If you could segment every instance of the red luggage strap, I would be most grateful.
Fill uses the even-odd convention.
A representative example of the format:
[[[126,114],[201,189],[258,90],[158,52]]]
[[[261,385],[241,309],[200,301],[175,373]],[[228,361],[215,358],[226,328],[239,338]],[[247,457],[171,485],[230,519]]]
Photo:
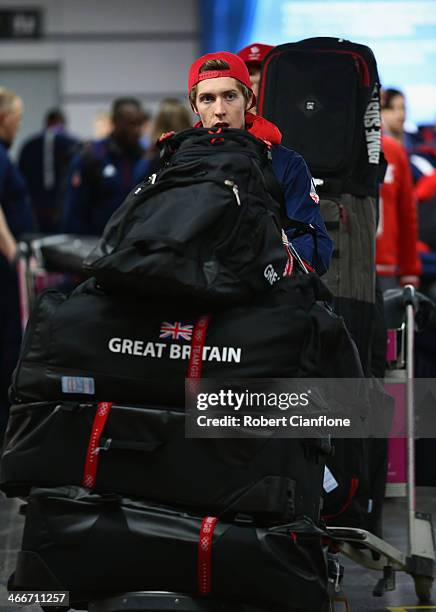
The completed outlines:
[[[202,358],[206,335],[211,316],[209,313],[198,318],[195,324],[192,337],[190,357],[187,374],[187,378],[201,378],[202,369],[203,363]]]
[[[350,506],[357,491],[359,487],[359,479],[356,477],[352,477],[349,490],[348,496],[345,502],[339,511],[333,514],[327,515],[322,515],[323,520],[330,520],[334,519],[338,517],[346,511]]]
[[[97,405],[97,410],[94,419],[87,451],[82,485],[86,488],[92,489],[95,485],[99,458],[99,445],[101,436],[113,404],[112,402],[99,402]]]
[[[212,554],[212,545],[214,530],[218,521],[218,517],[204,517],[200,529],[198,549],[198,588],[199,594],[206,596],[211,592],[212,582],[211,566]]]

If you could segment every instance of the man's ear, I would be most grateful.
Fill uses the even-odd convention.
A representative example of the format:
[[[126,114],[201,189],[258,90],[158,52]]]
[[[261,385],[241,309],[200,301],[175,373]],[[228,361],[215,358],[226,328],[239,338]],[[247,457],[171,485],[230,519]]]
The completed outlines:
[[[199,116],[199,112],[198,111],[193,103],[190,103],[191,108],[194,113],[198,116]]]
[[[252,106],[253,96],[251,93],[249,100],[246,102],[245,109],[247,112]]]

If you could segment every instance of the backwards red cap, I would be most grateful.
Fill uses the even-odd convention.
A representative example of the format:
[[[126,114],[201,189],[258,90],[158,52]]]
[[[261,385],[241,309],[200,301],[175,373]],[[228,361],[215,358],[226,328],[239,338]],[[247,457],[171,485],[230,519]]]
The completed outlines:
[[[204,55],[196,60],[190,67],[188,78],[188,93],[197,84],[201,81],[208,79],[224,77],[232,77],[244,84],[253,94],[253,98],[252,107],[257,103],[253,92],[249,74],[246,66],[242,59],[233,53],[223,51]],[[201,67],[207,60],[224,60],[230,68],[221,70],[211,70],[199,73]]]
[[[269,51],[275,47],[266,44],[258,43],[254,43],[247,46],[240,50],[237,55],[246,63],[258,63],[260,64]]]

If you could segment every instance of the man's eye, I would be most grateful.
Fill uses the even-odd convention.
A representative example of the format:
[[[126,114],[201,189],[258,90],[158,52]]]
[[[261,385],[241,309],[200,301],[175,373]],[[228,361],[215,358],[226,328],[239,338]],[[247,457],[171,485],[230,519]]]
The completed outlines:
[[[231,92],[227,94],[227,99],[232,100],[236,98],[236,94],[233,92]]]
[[[212,99],[212,97],[210,96],[204,96],[201,98],[201,102],[210,102]]]

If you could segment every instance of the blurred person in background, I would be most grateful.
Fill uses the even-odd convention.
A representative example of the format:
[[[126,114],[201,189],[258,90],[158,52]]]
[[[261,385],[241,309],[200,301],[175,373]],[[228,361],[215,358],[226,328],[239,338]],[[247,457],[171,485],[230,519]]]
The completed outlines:
[[[150,173],[155,172],[159,167],[160,152],[157,146],[158,141],[163,135],[174,132],[179,132],[192,127],[193,122],[191,113],[182,102],[174,98],[168,98],[161,101],[156,115],[152,124],[151,135],[150,139],[151,143],[149,151],[149,157],[151,161]]]
[[[21,326],[17,277],[13,262],[16,250],[16,241],[23,233],[33,231],[33,222],[30,201],[26,188],[25,182],[18,169],[10,160],[8,150],[13,143],[21,124],[23,109],[23,103],[17,94],[5,88],[0,88],[0,246],[0,401],[0,447],[2,434],[6,425],[9,411],[8,390],[12,373],[18,358],[21,339]]]
[[[24,143],[19,156],[19,168],[26,181],[30,195],[37,231],[44,233],[54,233],[58,231],[61,217],[66,185],[66,179],[68,167],[74,154],[78,152],[80,145],[79,141],[68,133],[65,115],[60,109],[55,108],[48,111],[45,117],[43,131],[33,136]]]
[[[143,120],[141,128],[141,135],[139,140],[140,144],[144,150],[148,150],[152,142],[151,135],[152,123],[152,119],[151,114],[147,111],[143,109]]]
[[[245,63],[249,72],[252,89],[257,99],[259,95],[259,88],[261,73],[261,64],[264,58],[273,47],[273,46],[260,43],[254,43],[247,46],[240,50],[237,54]],[[257,113],[257,107],[253,107],[250,112]]]
[[[421,264],[417,248],[418,238],[417,215],[416,200],[413,189],[413,181],[406,151],[399,142],[384,134],[382,138],[383,151],[388,164],[384,180],[380,189],[379,212],[379,221],[377,230],[376,249],[376,269],[381,291],[402,285],[411,284],[415,286],[419,286],[419,276],[421,272]]]
[[[173,98],[168,98],[161,101],[159,108],[153,123],[151,138],[151,142],[154,143],[164,134],[171,132],[178,132],[192,127],[193,122],[191,114],[184,104],[178,100]]]
[[[109,136],[113,128],[110,111],[101,110],[96,112],[93,122],[93,132],[94,138],[98,140],[106,138]]]
[[[117,209],[134,186],[148,176],[151,163],[140,143],[144,121],[144,110],[136,98],[126,97],[115,100],[112,107],[112,131],[107,138],[87,143],[81,153],[73,159],[70,167],[61,230],[67,233],[100,236],[107,222],[113,213]]]
[[[406,111],[407,113],[406,101],[404,93],[399,90],[391,88],[381,89],[381,110],[383,129],[384,133],[398,141],[405,147],[407,151],[411,151],[416,141],[417,136],[406,129]],[[416,125],[413,129],[417,132]]]

